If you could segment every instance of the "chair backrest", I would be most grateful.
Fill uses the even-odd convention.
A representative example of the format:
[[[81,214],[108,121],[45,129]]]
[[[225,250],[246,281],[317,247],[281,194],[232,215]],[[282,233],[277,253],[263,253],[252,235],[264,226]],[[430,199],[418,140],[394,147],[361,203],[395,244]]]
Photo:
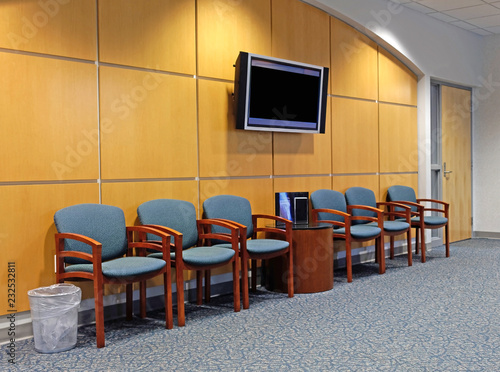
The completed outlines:
[[[340,192],[333,190],[325,189],[321,189],[313,192],[310,197],[313,210],[314,209],[320,209],[325,208],[340,211],[346,213],[346,201],[344,195]],[[333,214],[329,213],[322,212],[317,214],[320,220],[331,220],[335,221],[344,222],[344,218],[338,215]]]
[[[347,205],[362,205],[377,208],[375,193],[371,190],[366,188],[360,187],[352,187],[346,190],[345,195]],[[352,216],[378,217],[376,212],[358,209],[352,209]],[[368,221],[357,220],[353,220],[352,223],[353,225],[367,223]]]
[[[387,197],[387,201],[406,201],[416,203],[417,201],[416,194],[413,188],[406,186],[396,185],[388,188]],[[411,208],[412,212],[416,212],[419,210],[413,206]]]
[[[102,244],[102,261],[106,261],[125,255],[127,248],[127,240],[125,218],[123,211],[117,207],[99,204],[80,204],[67,207],[56,212],[54,216],[54,220],[56,228],[59,233],[74,233],[83,235],[94,239]],[[91,246],[74,240],[65,239],[65,250],[78,251],[88,253],[92,253]],[[89,261],[71,257],[66,257],[65,262],[73,264],[78,263],[89,263]]]
[[[142,225],[159,225],[173,229],[183,234],[183,249],[189,248],[197,244],[198,238],[198,234],[196,221],[197,219],[195,207],[192,203],[183,200],[167,199],[156,199],[141,204],[137,209],[138,216]],[[158,239],[157,237],[148,235],[148,240]]]
[[[250,202],[246,199],[242,197],[231,195],[219,195],[206,199],[203,204],[204,216],[209,219],[218,218],[225,219],[237,222],[247,227],[247,238],[251,237],[253,233],[252,212]],[[216,226],[212,227],[214,232],[225,232],[229,231],[228,229]]]

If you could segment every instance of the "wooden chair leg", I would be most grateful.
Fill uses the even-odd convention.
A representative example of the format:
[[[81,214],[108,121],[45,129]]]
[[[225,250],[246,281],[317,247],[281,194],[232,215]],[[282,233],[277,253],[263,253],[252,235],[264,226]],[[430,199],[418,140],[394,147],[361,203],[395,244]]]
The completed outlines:
[[[239,312],[241,308],[240,293],[240,266],[238,260],[234,260],[232,263],[233,273],[233,292],[234,310],[235,312]]]
[[[166,271],[163,275],[164,283],[164,295],[165,309],[165,313],[166,329],[173,329],[173,316],[172,293],[171,270],[169,266]],[[183,291],[182,287],[181,289],[182,293]]]
[[[394,236],[390,236],[390,258],[391,260],[394,259]]]
[[[251,274],[252,272],[251,279],[252,291],[255,292],[257,291],[257,260],[252,260],[251,263]]]
[[[449,237],[449,227],[447,223],[445,226],[445,241],[446,257],[450,257]]]
[[[424,263],[426,262],[426,253],[425,234],[425,230],[422,226],[420,229],[421,237],[421,262]]]
[[[294,297],[294,273],[293,260],[293,256],[292,251],[287,252],[288,262],[288,274],[287,279],[288,297],[290,298]]]
[[[408,262],[408,266],[412,266],[412,255],[411,238],[411,228],[407,233],[407,248]]]
[[[242,256],[241,261],[241,288],[243,295],[243,308],[248,310],[249,306],[249,288],[248,267],[248,259]],[[253,273],[252,276],[253,278]]]
[[[418,228],[416,229],[415,230],[415,239],[416,243],[415,248],[415,254],[419,255],[419,246],[420,236],[420,232]]]
[[[348,283],[352,282],[352,265],[351,248],[350,241],[348,240],[346,240],[346,245],[345,243],[346,251],[346,259],[347,277],[347,281]]]
[[[203,286],[203,274],[202,270],[198,270],[196,273],[196,278],[197,286],[196,284],[197,298],[197,302],[196,300],[197,305],[201,305],[203,302],[202,290]]]
[[[384,236],[382,235],[378,238],[379,244],[379,274],[384,274],[386,270],[385,265],[385,253],[384,240]]]
[[[96,334],[97,348],[101,348],[105,346],[104,324],[103,303],[103,286],[102,281],[98,280],[94,280],[94,288],[95,310]]]
[[[130,321],[131,319],[132,321],[133,313],[133,288],[132,284],[126,284],[126,319]]]
[[[205,303],[209,303],[210,302],[211,292],[211,272],[208,268],[208,270],[205,270]]]
[[[183,269],[176,267],[176,272],[177,306],[177,310],[178,326],[181,327],[185,325],[185,308],[184,303],[185,299],[184,294]]]
[[[146,316],[146,290],[147,286],[146,285],[146,281],[143,281],[139,283],[140,287],[140,316],[143,320]],[[132,303],[133,305],[133,300]]]

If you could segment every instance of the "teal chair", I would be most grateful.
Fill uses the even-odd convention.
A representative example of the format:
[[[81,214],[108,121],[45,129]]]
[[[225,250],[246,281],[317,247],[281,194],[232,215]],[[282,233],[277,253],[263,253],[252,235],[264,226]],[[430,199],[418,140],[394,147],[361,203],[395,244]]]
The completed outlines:
[[[311,195],[312,213],[312,218],[313,222],[329,223],[333,226],[333,239],[345,239],[346,254],[347,281],[352,283],[352,261],[351,246],[352,242],[364,242],[374,240],[376,245],[376,257],[384,256],[380,252],[383,247],[383,211],[379,209],[365,206],[358,206],[357,208],[369,211],[375,214],[369,217],[359,216],[353,216],[353,211],[354,207],[348,206],[344,195],[338,191],[326,189],[315,190]],[[380,259],[379,266],[379,274],[385,273],[385,260]],[[357,222],[369,222],[362,224]]]
[[[152,228],[136,226],[126,227],[124,213],[120,208],[99,204],[79,204],[62,209],[56,212],[54,216],[55,225],[57,229],[55,236],[56,250],[56,282],[87,280],[93,281],[94,287],[95,314],[97,347],[105,347],[103,300],[103,284],[126,284],[126,314],[128,320],[132,318],[133,283],[140,282],[140,315],[143,319],[146,315],[146,280],[163,274],[166,327],[169,329],[173,327],[172,304],[172,294],[170,274],[170,258],[168,252],[168,244],[170,237],[166,234]],[[133,237],[134,233],[144,237],[147,233],[153,234],[162,240],[160,244],[150,244],[134,242]],[[146,249],[152,249],[158,252],[159,259],[144,257]],[[134,250],[140,254],[134,257]]]
[[[421,262],[426,262],[425,233],[425,229],[435,229],[444,228],[446,257],[450,257],[449,242],[449,203],[433,199],[417,199],[414,189],[407,186],[395,185],[388,188],[387,199],[393,201],[409,206],[411,209],[411,225],[416,231],[416,240],[415,253],[419,254],[419,240],[421,241],[420,245],[421,251]],[[428,208],[421,204],[426,202],[437,204],[439,207],[432,206]],[[433,216],[428,214],[433,212]]]
[[[251,206],[248,200],[242,197],[231,195],[219,195],[206,199],[203,204],[204,217],[211,219],[220,219],[234,223],[240,228],[240,250],[242,278],[243,306],[246,310],[249,306],[248,281],[248,260],[252,261],[252,289],[256,291],[257,265],[257,260],[264,260],[284,255],[287,263],[287,283],[288,297],[294,297],[293,270],[292,222],[282,217],[264,214],[252,214]],[[262,232],[283,239],[264,239],[257,236]],[[268,225],[261,226],[257,223],[262,220],[267,221]],[[282,224],[277,228],[275,224]]]
[[[234,312],[240,311],[240,297],[238,256],[239,230],[235,226],[223,221],[197,220],[196,210],[193,204],[186,201],[170,199],[158,199],[143,203],[137,209],[138,216],[142,225],[149,226],[166,233],[171,236],[170,248],[171,252],[170,257],[172,265],[176,270],[178,326],[185,326],[184,285],[183,273],[187,270],[195,270],[197,274],[197,304],[202,305],[203,272],[205,272],[205,302],[210,300],[210,270],[214,268],[232,264],[233,280]],[[227,243],[224,247],[207,245],[206,242],[213,239]],[[217,234],[214,226],[227,228],[228,234]],[[151,253],[149,257],[162,258],[158,253]],[[146,239],[154,239],[152,235]]]
[[[407,254],[408,266],[412,266],[411,231],[410,213],[411,208],[403,204],[391,202],[377,202],[374,192],[369,189],[361,187],[352,187],[345,191],[346,202],[348,206],[361,205],[377,208],[384,209],[384,220],[383,225],[384,235],[390,237],[390,258],[394,260],[394,238],[399,235],[406,234],[407,246]],[[353,216],[368,216],[375,217],[375,212],[366,210],[354,208],[353,211]],[[361,222],[375,225],[375,222]],[[385,260],[385,251],[383,248],[382,252]],[[355,223],[360,223],[361,221],[355,221]]]

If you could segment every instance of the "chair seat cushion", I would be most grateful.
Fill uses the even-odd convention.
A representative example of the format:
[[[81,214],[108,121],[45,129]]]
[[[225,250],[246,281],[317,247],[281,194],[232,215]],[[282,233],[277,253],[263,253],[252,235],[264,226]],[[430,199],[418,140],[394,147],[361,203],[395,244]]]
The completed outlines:
[[[393,221],[384,221],[384,231],[392,232],[396,232],[400,231],[404,232],[405,231],[409,228],[409,224],[406,222],[400,220],[397,220]],[[367,225],[375,226],[379,226],[374,222],[372,222]]]
[[[424,223],[427,225],[442,225],[447,223],[448,221],[448,219],[444,217],[438,216],[424,216]],[[415,217],[411,219],[413,220],[411,221],[416,223],[420,222],[420,218],[419,217]]]
[[[102,265],[102,271],[104,276],[110,278],[116,278],[136,276],[142,275],[154,272],[162,269],[166,264],[165,260],[160,260],[147,257],[123,257],[101,263]],[[93,264],[75,264],[65,268],[65,272],[71,272],[82,271],[92,273],[93,271]]]
[[[363,225],[353,225],[350,230],[351,232],[351,236],[356,239],[365,239],[378,236],[381,232],[380,228],[376,226],[372,226],[367,224]],[[338,228],[340,229],[335,229],[334,232],[340,234],[345,234],[345,228]]]
[[[205,266],[223,264],[229,262],[233,258],[235,253],[230,244],[228,247],[229,249],[219,246],[195,247],[182,251],[183,261],[189,265],[198,266]],[[153,253],[147,257],[163,258],[161,253]],[[175,253],[171,253],[171,258],[175,260]]]
[[[247,241],[247,250],[251,255],[267,254],[281,251],[286,249],[289,247],[289,243],[287,241],[275,239],[251,239]],[[231,248],[231,244],[221,244],[217,246],[228,248]]]

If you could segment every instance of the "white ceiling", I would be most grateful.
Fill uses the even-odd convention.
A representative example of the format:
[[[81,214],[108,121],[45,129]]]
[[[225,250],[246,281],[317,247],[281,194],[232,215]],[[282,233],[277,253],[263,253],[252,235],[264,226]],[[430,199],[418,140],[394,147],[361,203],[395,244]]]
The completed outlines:
[[[500,34],[500,0],[390,0],[423,13],[442,21],[481,35]]]

